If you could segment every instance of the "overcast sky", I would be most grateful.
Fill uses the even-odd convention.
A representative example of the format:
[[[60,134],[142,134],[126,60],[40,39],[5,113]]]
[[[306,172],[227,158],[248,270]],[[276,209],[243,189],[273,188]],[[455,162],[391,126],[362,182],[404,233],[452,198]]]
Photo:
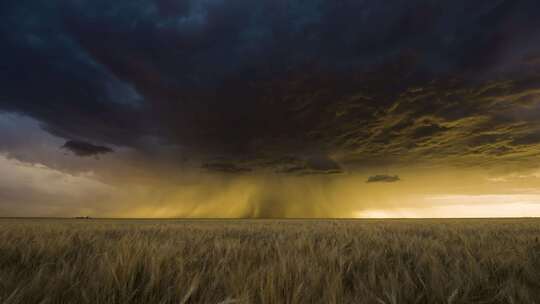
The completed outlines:
[[[406,0],[373,1],[351,0],[112,0],[7,0],[0,4],[0,216],[207,217],[418,217],[540,216],[540,4],[534,0],[456,0],[452,1]]]

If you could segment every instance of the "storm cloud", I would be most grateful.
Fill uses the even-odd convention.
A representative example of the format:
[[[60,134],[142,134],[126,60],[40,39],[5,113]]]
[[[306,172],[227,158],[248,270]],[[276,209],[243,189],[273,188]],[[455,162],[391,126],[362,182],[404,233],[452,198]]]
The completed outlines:
[[[375,175],[369,177],[366,182],[369,183],[392,183],[397,182],[401,180],[398,175]]]
[[[113,151],[111,148],[103,146],[95,145],[91,143],[83,142],[84,141],[69,140],[61,147],[74,153],[75,155],[83,157],[92,156],[97,156],[101,154],[112,153]]]
[[[243,173],[250,172],[253,170],[250,168],[244,167],[240,167],[233,163],[225,163],[215,162],[213,163],[208,163],[203,165],[202,167],[207,170],[220,172],[227,173]]]
[[[28,115],[42,122],[45,129],[56,136],[144,150],[153,149],[144,138],[157,138],[163,147],[182,147],[191,158],[224,158],[238,166],[247,161],[263,168],[275,158],[291,156],[305,160],[310,155],[339,156],[344,162],[361,163],[374,157],[394,161],[402,158],[429,159],[442,155],[499,157],[537,148],[538,127],[524,111],[538,112],[538,63],[532,59],[539,55],[540,45],[536,38],[540,27],[534,15],[539,7],[536,1],[387,1],[379,3],[367,1],[246,1],[195,0],[176,3],[169,1],[8,1],[1,5],[1,81],[0,109]],[[319,170],[316,162],[272,170],[280,172],[319,171],[339,172],[338,166]],[[493,140],[480,145],[473,136],[491,135]]]

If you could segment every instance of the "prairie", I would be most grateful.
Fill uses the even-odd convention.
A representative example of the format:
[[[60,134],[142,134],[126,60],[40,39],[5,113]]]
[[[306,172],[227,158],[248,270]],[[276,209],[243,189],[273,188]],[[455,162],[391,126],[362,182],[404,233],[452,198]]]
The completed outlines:
[[[0,303],[280,303],[540,303],[540,219],[356,220],[115,220],[1,219],[0,224]]]

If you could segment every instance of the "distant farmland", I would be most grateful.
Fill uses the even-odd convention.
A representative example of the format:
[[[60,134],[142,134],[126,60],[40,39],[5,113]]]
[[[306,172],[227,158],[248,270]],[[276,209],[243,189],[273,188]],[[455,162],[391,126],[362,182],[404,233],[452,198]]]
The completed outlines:
[[[0,303],[399,303],[540,303],[540,219],[466,220],[248,220],[226,221],[78,220],[0,220]]]

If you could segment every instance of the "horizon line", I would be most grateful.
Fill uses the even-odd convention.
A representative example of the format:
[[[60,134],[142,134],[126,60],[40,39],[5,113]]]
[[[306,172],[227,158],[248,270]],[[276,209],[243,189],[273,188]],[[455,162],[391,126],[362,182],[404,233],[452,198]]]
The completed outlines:
[[[322,217],[318,218],[312,217],[261,217],[262,218],[254,217],[248,217],[244,218],[240,217],[236,218],[232,217],[226,217],[222,218],[218,217],[182,217],[160,218],[146,217],[142,218],[116,217],[84,217],[76,216],[78,217],[33,216],[0,216],[0,220],[12,219],[41,219],[45,220],[47,219],[70,220],[166,220],[170,221],[175,220],[197,220],[201,221],[208,220],[214,221],[219,220],[227,221],[236,220],[454,220],[458,219],[460,220],[499,219],[540,219],[540,217],[534,216],[514,217],[516,216],[508,217],[356,217],[358,218],[352,217],[349,218],[345,217]]]

